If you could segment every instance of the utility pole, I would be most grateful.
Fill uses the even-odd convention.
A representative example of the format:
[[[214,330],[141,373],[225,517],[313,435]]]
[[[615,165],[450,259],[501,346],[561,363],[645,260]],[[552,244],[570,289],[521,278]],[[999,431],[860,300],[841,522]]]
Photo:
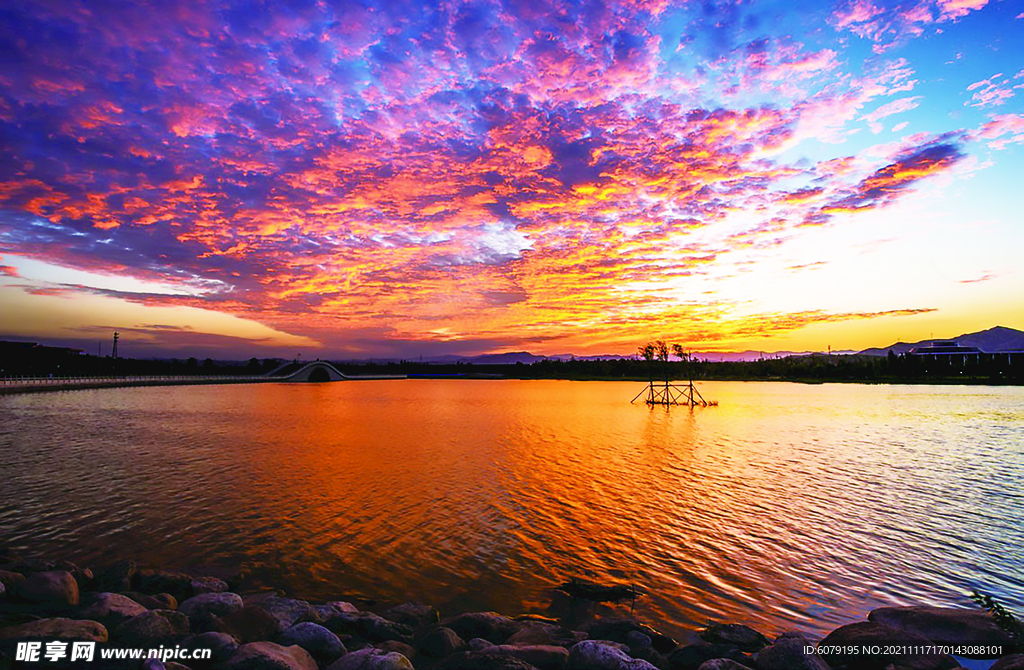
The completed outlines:
[[[113,360],[118,358],[118,347],[119,333],[115,331],[113,335],[112,356]]]

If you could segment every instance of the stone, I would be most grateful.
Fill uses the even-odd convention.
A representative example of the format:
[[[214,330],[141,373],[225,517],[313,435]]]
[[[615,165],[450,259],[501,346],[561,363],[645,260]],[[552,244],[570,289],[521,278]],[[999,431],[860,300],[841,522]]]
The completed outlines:
[[[165,664],[165,670],[192,670],[189,667],[173,661],[170,661]]]
[[[0,598],[3,598],[6,594],[7,589],[3,582],[0,582]]]
[[[651,639],[653,648],[660,653],[669,653],[677,647],[678,643],[672,638],[661,633],[649,626],[633,619],[625,618],[603,618],[590,623],[584,628],[590,639],[601,640],[609,640],[625,644],[627,634],[633,631],[638,631],[646,635]]]
[[[0,582],[5,588],[9,596],[15,595],[20,584],[24,582],[26,578],[23,574],[4,570],[0,570]]]
[[[467,644],[452,629],[442,626],[438,626],[425,633],[421,638],[416,641],[415,646],[418,654],[426,658],[435,660],[442,659],[464,648]]]
[[[194,595],[201,595],[209,593],[220,593],[228,591],[228,584],[224,581],[218,578],[208,577],[198,577],[191,579],[190,584]]]
[[[55,571],[37,572],[30,575],[18,586],[18,597],[23,600],[50,606],[67,607],[79,605],[79,589],[78,584],[71,572],[60,570]]]
[[[821,641],[819,647],[855,647],[896,645],[901,646],[929,646],[933,644],[930,640],[915,633],[894,628],[870,621],[863,621],[843,626],[833,631]],[[855,654],[830,654],[822,658],[834,670],[878,667],[883,668],[890,664],[910,670],[946,670],[960,666],[951,656],[936,654],[881,654],[877,655]]]
[[[569,663],[570,651],[564,647],[547,645],[519,646],[511,645],[499,645],[491,648],[488,653],[511,656],[530,664],[539,670],[565,670]]]
[[[395,640],[390,640],[372,645],[372,647],[387,652],[395,652],[402,655],[412,662],[416,657],[416,650],[412,645]]]
[[[544,622],[531,622],[523,622],[523,627],[510,636],[504,643],[507,644],[524,646],[547,645],[570,647],[587,637],[586,633],[579,631],[573,631],[558,625]]]
[[[699,666],[698,670],[749,670],[748,667],[730,659],[711,659]]]
[[[122,560],[115,563],[96,575],[93,581],[92,589],[97,591],[112,592],[123,592],[132,590],[132,579],[137,571],[136,563],[131,560]]]
[[[181,648],[191,651],[202,649],[209,649],[211,653],[210,663],[218,663],[227,660],[239,646],[235,639],[226,633],[214,632],[206,632],[186,638],[181,644]]]
[[[169,594],[165,594],[150,595],[132,591],[127,591],[120,594],[134,601],[147,609],[165,609],[176,610],[178,605],[176,599]]]
[[[632,654],[643,653],[652,647],[652,641],[650,637],[639,631],[629,631],[625,637],[625,642],[628,646]]]
[[[751,660],[734,645],[700,642],[679,647],[670,653],[668,658],[670,670],[696,670],[704,663],[709,660],[724,658],[746,665]]]
[[[415,670],[408,658],[399,653],[370,648],[346,654],[328,666],[328,670]]]
[[[231,612],[220,618],[222,631],[231,635],[242,644],[264,640],[271,640],[278,637],[283,629],[281,622],[265,609],[251,605]]]
[[[761,650],[756,657],[756,666],[758,670],[829,670],[829,667],[819,655],[806,653],[805,647],[813,645],[811,641],[801,636],[780,636],[775,643]],[[729,668],[723,668],[719,670],[729,670]]]
[[[16,626],[0,628],[0,640],[12,641],[33,640],[54,641],[84,641],[107,642],[108,638],[108,631],[103,625],[95,621],[60,618],[52,618],[33,621]]]
[[[179,603],[197,594],[193,592],[192,584],[193,578],[183,573],[148,570],[138,570],[134,576],[132,582],[133,590],[148,594],[168,593],[174,596]]]
[[[463,614],[447,622],[446,626],[450,628],[463,639],[482,638],[494,644],[502,644],[526,625],[494,612],[484,612],[482,613],[469,613]]]
[[[110,627],[114,627],[131,618],[147,611],[146,607],[125,596],[115,593],[104,592],[92,595],[89,604],[79,609],[77,613],[78,618],[99,621]]]
[[[322,619],[326,619],[337,614],[344,613],[359,613],[359,609],[352,604],[344,601],[332,601],[324,604],[312,606],[315,611]]]
[[[279,620],[283,630],[300,622],[305,621],[321,622],[323,619],[314,607],[310,605],[307,601],[276,596],[269,596],[253,602],[254,606],[262,608]]]
[[[346,647],[336,635],[326,628],[313,622],[301,622],[290,627],[279,636],[277,643],[283,646],[297,645],[306,650],[319,665],[328,665],[338,658],[347,653]]]
[[[742,651],[750,653],[755,653],[772,643],[765,635],[747,626],[739,624],[709,624],[700,634],[701,639],[708,643],[729,644],[736,646]]]
[[[314,660],[305,650],[298,646],[290,646],[286,647],[270,642],[255,642],[239,646],[229,658],[218,666],[222,670],[317,670],[318,666]]]
[[[181,612],[170,610],[149,610],[128,620],[113,629],[112,634],[113,639],[124,646],[153,647],[172,644],[187,636],[190,631],[189,619]]]
[[[964,646],[1001,646],[1006,648],[1014,644],[1011,636],[997,625],[989,613],[976,609],[966,609],[920,606],[913,607],[885,607],[873,610],[868,617],[869,621],[922,636],[937,645]]]
[[[657,668],[645,660],[632,658],[623,650],[599,640],[585,640],[574,645],[570,651],[568,666],[569,670],[657,670]]]
[[[415,629],[439,623],[439,613],[435,608],[412,601],[410,601],[389,609],[383,613],[383,617],[391,621],[406,625]]]
[[[394,640],[410,643],[413,631],[410,627],[383,618],[377,615],[366,612],[359,612],[355,613],[338,613],[324,621],[322,624],[337,635],[357,635],[372,643]]]
[[[244,607],[242,599],[238,594],[227,592],[217,592],[197,595],[180,603],[178,611],[191,618],[206,614],[210,614],[220,617],[227,615]]]
[[[451,655],[437,664],[432,666],[433,670],[538,670],[535,666],[512,656],[494,652],[490,650],[475,652],[462,652]]]
[[[1021,653],[1002,657],[991,666],[988,670],[1024,670],[1024,653]]]
[[[467,644],[470,651],[478,652],[497,646],[492,643],[482,638],[472,638]]]

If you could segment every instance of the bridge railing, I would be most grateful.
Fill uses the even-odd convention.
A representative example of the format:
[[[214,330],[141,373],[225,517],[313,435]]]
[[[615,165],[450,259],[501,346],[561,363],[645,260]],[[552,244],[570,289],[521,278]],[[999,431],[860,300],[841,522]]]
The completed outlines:
[[[12,376],[0,377],[0,387],[45,386],[58,386],[94,384],[127,384],[138,383],[211,382],[218,381],[229,382],[252,381],[271,381],[276,378],[254,375],[167,375],[145,376],[114,375],[98,376],[55,376]]]

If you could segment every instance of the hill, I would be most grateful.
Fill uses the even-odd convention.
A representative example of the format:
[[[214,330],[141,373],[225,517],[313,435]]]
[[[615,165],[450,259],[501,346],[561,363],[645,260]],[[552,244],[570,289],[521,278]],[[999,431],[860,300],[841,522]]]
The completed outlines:
[[[962,334],[956,337],[931,339],[913,343],[898,342],[885,348],[871,348],[858,352],[863,355],[886,356],[891,349],[897,355],[909,352],[912,348],[929,344],[938,341],[954,341],[963,346],[970,346],[975,347],[985,353],[998,353],[1012,351],[1024,351],[1024,332],[1012,328],[997,326],[986,330],[973,333]]]

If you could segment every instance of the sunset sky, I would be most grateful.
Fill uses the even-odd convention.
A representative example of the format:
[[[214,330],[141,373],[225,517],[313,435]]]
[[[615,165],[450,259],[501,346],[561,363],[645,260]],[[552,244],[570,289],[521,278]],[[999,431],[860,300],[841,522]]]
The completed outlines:
[[[699,351],[855,349],[1006,326],[1024,329],[1024,4],[1007,0],[806,3],[776,2],[445,2],[89,2],[0,0],[0,337],[95,348],[118,329],[122,355],[370,357],[501,352],[628,354],[650,338],[662,338]]]

